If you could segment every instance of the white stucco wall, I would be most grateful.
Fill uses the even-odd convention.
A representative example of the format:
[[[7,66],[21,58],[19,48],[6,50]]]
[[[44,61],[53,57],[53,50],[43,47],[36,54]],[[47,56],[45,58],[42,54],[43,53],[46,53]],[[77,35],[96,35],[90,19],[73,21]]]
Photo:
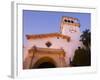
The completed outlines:
[[[50,38],[44,38],[40,39],[28,40],[28,48],[31,48],[33,46],[45,48],[48,48],[45,44],[45,43],[49,41],[50,42],[52,43],[52,46],[48,47],[50,48],[59,49],[63,48],[61,47],[65,45],[66,43],[67,45],[67,40],[66,39],[62,39],[62,38],[57,39],[57,37],[52,37]]]
[[[71,26],[69,26],[63,25],[62,34],[64,35],[68,35],[69,36],[74,40],[80,40],[80,37],[81,33],[79,27]],[[77,32],[72,32],[72,30],[75,31]]]
[[[49,42],[53,43],[52,44],[49,48],[58,49],[64,49],[64,50],[66,54],[66,55],[65,59],[67,64],[69,64],[69,60],[70,58],[73,59],[74,53],[76,49],[77,49],[80,44],[80,42],[79,41],[71,40],[69,42],[65,39],[63,39],[59,37],[59,39],[56,38],[58,37],[52,37],[48,38],[44,38],[38,39],[40,38],[36,39],[33,39],[35,40],[31,39],[27,41],[27,46],[25,52],[25,56],[27,56],[28,52],[27,53],[28,49],[29,49],[33,47],[34,46],[42,48],[48,48],[48,47],[44,44],[49,41]],[[25,57],[24,58],[25,60]]]

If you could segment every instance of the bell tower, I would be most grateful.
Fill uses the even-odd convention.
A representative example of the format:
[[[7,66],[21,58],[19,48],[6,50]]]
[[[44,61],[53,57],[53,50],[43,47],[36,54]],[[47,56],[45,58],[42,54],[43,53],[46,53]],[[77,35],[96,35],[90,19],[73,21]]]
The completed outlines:
[[[80,24],[78,19],[76,18],[71,17],[63,16],[61,22],[61,27],[60,25],[61,30],[61,34],[70,36],[72,40],[80,40]]]

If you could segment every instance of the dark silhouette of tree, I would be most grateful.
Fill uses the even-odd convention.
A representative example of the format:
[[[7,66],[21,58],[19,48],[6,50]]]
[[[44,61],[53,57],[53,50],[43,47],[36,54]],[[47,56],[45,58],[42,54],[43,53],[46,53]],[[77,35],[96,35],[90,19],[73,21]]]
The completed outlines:
[[[81,38],[80,42],[81,40],[86,48],[90,48],[91,44],[91,34],[89,30],[90,29],[85,29],[87,30],[83,31],[83,34],[80,36]]]
[[[72,66],[90,66],[91,64],[91,53],[90,49],[91,43],[91,33],[87,28],[84,32],[83,30],[83,34],[79,37],[81,37],[80,41],[82,41],[82,42],[85,47],[86,48],[82,48],[78,47],[78,48],[75,52],[75,54],[72,62],[71,63]]]

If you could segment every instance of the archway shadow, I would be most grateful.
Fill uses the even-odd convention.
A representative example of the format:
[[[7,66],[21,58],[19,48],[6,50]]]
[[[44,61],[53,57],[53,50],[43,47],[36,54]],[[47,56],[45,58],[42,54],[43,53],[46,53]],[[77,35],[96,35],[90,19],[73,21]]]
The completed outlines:
[[[34,64],[32,68],[56,68],[56,63],[52,58],[48,57],[43,57],[41,58]]]

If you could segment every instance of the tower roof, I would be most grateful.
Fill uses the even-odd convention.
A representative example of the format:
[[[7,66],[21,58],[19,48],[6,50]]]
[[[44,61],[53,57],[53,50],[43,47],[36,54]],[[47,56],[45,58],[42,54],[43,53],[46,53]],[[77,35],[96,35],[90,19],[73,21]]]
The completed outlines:
[[[64,25],[72,26],[76,27],[80,27],[80,24],[78,18],[75,18],[66,16],[62,16],[61,26]]]
[[[62,16],[62,18],[64,18],[74,20],[78,20],[78,18],[71,17],[67,16]]]

